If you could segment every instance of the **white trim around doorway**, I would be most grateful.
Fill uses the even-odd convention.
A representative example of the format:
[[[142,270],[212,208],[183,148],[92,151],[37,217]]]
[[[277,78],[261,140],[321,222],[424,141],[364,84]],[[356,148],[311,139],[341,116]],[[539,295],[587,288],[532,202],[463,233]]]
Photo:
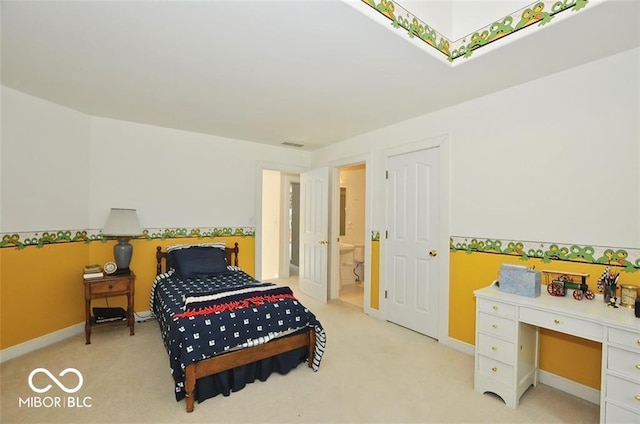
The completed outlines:
[[[365,222],[364,229],[365,235],[364,246],[364,258],[371,258],[371,222],[372,200],[371,183],[372,153],[365,153],[329,162],[330,176],[330,223],[329,227],[330,247],[329,300],[338,298],[340,286],[340,254],[338,241],[339,237],[339,217],[340,213],[339,208],[340,185],[339,168],[360,164],[365,164]],[[370,279],[364,278],[364,301],[363,312],[368,315],[377,316],[378,311],[370,307],[371,291]],[[364,271],[365,276],[371,276],[371,260],[365,260]]]

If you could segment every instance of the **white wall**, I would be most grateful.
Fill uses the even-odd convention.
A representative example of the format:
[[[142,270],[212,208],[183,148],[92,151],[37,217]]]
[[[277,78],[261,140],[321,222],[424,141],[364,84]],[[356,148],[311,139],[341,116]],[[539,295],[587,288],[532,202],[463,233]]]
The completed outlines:
[[[451,157],[450,225],[451,235],[627,247],[640,246],[640,231],[638,218],[640,214],[638,160],[640,147],[639,108],[640,49],[635,49],[541,79],[357,137],[318,151],[314,156],[315,167],[368,151],[374,151],[372,191],[373,195],[372,229],[384,229],[384,150],[395,146],[449,133]]]
[[[339,238],[341,242],[355,244],[364,244],[365,240],[365,220],[366,206],[365,191],[366,175],[364,166],[359,166],[355,167],[345,167],[340,169],[340,178],[346,191],[345,236]]]
[[[89,219],[89,151],[90,117],[78,112],[6,87],[1,87],[2,116],[0,178],[2,188],[0,232],[18,232],[52,230],[86,229]]]
[[[101,228],[111,207],[132,207],[137,209],[142,226],[146,228],[204,227],[213,225],[217,227],[256,227],[255,217],[257,193],[261,188],[256,186],[257,162],[265,162],[308,166],[310,162],[309,152],[242,141],[122,121],[94,117],[91,121],[91,207],[90,212],[92,228]]]
[[[258,162],[301,166],[310,166],[309,152],[127,122],[89,116],[2,86],[2,129],[0,173],[2,194],[0,232],[26,232],[102,228],[111,207],[132,207],[137,209],[143,228],[210,227],[255,227],[257,190],[255,177]]]

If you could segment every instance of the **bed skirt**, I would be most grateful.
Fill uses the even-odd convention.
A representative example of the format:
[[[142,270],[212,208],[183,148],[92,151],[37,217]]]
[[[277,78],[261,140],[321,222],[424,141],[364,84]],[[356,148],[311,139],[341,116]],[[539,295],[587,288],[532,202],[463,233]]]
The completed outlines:
[[[308,349],[304,347],[288,352],[284,353],[223,372],[198,379],[196,385],[194,396],[195,400],[199,403],[218,395],[229,396],[232,392],[236,392],[243,389],[246,385],[258,380],[265,382],[271,374],[275,372],[284,375],[306,361],[308,356]],[[176,393],[176,400],[179,401],[185,398],[184,392],[180,393]]]

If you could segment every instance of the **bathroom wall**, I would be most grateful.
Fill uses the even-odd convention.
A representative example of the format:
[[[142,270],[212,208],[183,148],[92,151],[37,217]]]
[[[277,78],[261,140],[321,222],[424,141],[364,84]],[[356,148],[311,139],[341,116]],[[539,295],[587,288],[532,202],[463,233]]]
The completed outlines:
[[[344,167],[340,169],[340,175],[341,187],[346,188],[346,196],[345,235],[340,237],[341,243],[364,244],[365,236],[365,164],[348,167]]]

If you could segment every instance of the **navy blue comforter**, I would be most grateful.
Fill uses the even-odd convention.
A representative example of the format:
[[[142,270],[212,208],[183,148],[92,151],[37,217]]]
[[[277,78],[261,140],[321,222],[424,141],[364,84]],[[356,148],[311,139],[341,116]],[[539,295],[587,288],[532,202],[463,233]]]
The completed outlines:
[[[316,343],[312,365],[314,370],[318,370],[324,349],[326,337],[323,328],[314,315],[296,299],[290,288],[257,281],[241,270],[231,270],[226,273],[194,278],[182,278],[171,272],[157,276],[151,289],[150,309],[156,316],[160,325],[163,341],[169,355],[171,372],[175,382],[176,400],[184,399],[184,372],[186,365],[234,350],[265,343],[273,339],[310,327],[316,331]]]

